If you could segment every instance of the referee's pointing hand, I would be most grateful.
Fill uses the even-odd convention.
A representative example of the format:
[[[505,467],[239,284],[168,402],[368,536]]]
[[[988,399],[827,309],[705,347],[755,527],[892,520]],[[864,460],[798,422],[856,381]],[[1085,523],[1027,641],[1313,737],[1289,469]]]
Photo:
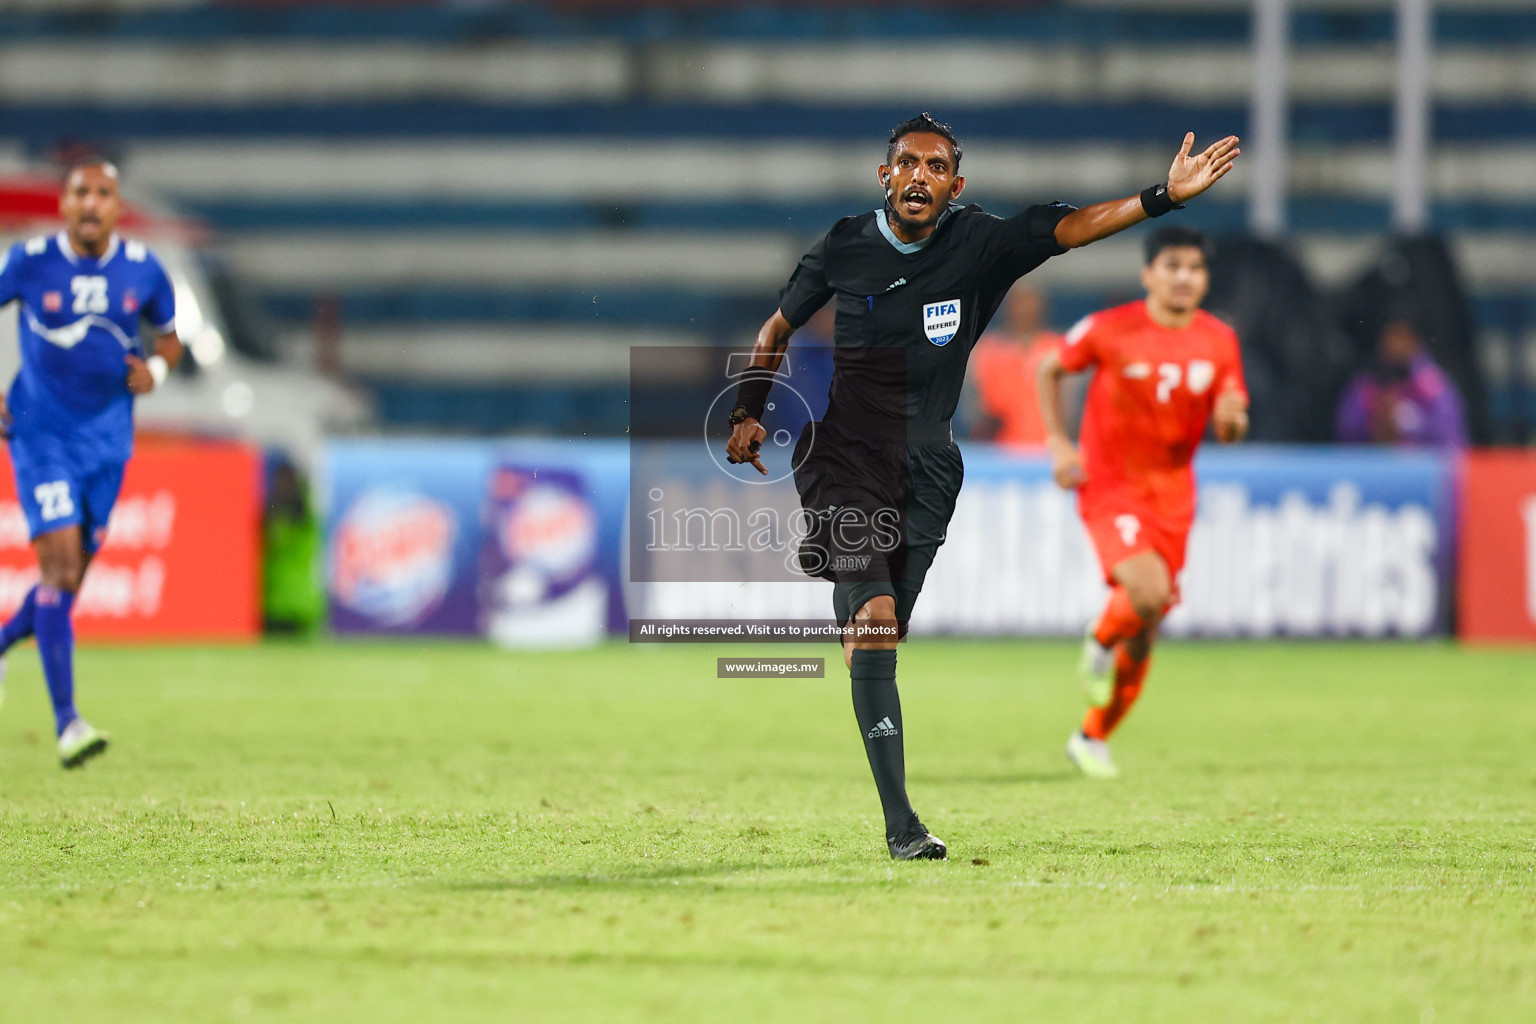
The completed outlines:
[[[734,464],[752,463],[761,474],[767,476],[768,472],[760,460],[760,448],[766,437],[766,431],[756,419],[748,417],[733,427],[731,436],[727,443],[728,461]]]
[[[1196,134],[1189,132],[1185,137],[1181,148],[1171,165],[1167,181],[1167,196],[1176,203],[1182,203],[1204,192],[1231,169],[1240,152],[1237,136],[1228,136],[1212,144],[1199,154],[1190,155]]]

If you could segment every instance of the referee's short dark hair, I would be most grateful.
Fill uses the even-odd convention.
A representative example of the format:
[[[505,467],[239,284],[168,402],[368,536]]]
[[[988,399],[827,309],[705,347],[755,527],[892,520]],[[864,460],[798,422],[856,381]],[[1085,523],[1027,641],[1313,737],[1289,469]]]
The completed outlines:
[[[894,159],[896,146],[900,139],[908,135],[918,133],[931,133],[939,135],[948,141],[954,155],[954,170],[958,172],[963,147],[956,138],[950,125],[938,121],[925,111],[914,117],[902,122],[894,127],[888,140],[887,165]]]
[[[1160,253],[1169,248],[1193,247],[1199,249],[1206,260],[1210,259],[1210,245],[1208,237],[1201,231],[1183,225],[1169,225],[1160,228],[1148,235],[1144,242],[1144,265],[1151,265]]]

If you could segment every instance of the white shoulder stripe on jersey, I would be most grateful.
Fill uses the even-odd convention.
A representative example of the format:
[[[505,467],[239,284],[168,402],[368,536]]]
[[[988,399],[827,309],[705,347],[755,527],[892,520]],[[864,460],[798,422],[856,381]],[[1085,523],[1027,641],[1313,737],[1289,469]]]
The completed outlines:
[[[144,262],[148,254],[148,250],[144,243],[134,240],[128,240],[124,246],[124,254],[129,261],[138,262]]]
[[[46,249],[47,244],[49,240],[47,236],[37,236],[27,240],[24,247],[27,255],[38,255],[43,253]]]
[[[1087,332],[1091,328],[1093,319],[1093,314],[1084,317],[1073,326],[1068,332],[1065,337],[1066,343],[1070,345],[1078,342]]]

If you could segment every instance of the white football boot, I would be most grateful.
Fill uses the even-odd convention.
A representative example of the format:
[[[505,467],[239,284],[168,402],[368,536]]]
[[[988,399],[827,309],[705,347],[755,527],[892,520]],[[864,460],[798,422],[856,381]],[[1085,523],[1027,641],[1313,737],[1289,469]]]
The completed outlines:
[[[1086,736],[1080,731],[1075,731],[1069,739],[1066,748],[1066,754],[1070,761],[1088,778],[1101,779],[1117,779],[1121,773],[1111,755],[1107,741],[1092,739]]]
[[[59,756],[63,767],[67,769],[75,768],[105,751],[109,741],[109,735],[97,729],[81,717],[77,717],[66,726],[58,741]]]

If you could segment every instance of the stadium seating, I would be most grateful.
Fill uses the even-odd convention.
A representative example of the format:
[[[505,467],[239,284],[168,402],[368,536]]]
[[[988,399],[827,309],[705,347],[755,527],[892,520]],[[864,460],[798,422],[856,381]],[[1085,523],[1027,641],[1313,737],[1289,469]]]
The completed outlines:
[[[835,218],[870,205],[884,130],[923,107],[953,122],[966,142],[970,197],[1002,213],[1042,199],[1081,203],[1137,190],[1160,174],[1182,132],[1246,131],[1249,5],[1239,0],[977,4],[974,9],[876,5],[457,4],[301,5],[118,0],[116,4],[64,2],[10,4],[0,14],[0,167],[39,161],[63,141],[103,146],[121,156],[130,184],[196,212],[218,230],[229,265],[261,298],[294,358],[309,358],[317,299],[339,301],[343,366],[374,388],[386,419],[464,429],[623,432],[627,348],[635,343],[728,344],[750,339],[800,250]],[[1536,76],[1536,12],[1489,0],[1439,3],[1434,78],[1433,228],[1448,234],[1473,301],[1495,435],[1512,439],[1536,428]],[[1293,23],[1291,244],[1319,288],[1332,289],[1366,268],[1390,228],[1393,16],[1385,3],[1336,0],[1325,7],[1300,2]],[[1135,287],[1134,239],[1112,241],[1056,262],[1041,273],[1063,324]],[[1241,172],[1184,218],[1218,232],[1240,232],[1246,219],[1246,180]]]

